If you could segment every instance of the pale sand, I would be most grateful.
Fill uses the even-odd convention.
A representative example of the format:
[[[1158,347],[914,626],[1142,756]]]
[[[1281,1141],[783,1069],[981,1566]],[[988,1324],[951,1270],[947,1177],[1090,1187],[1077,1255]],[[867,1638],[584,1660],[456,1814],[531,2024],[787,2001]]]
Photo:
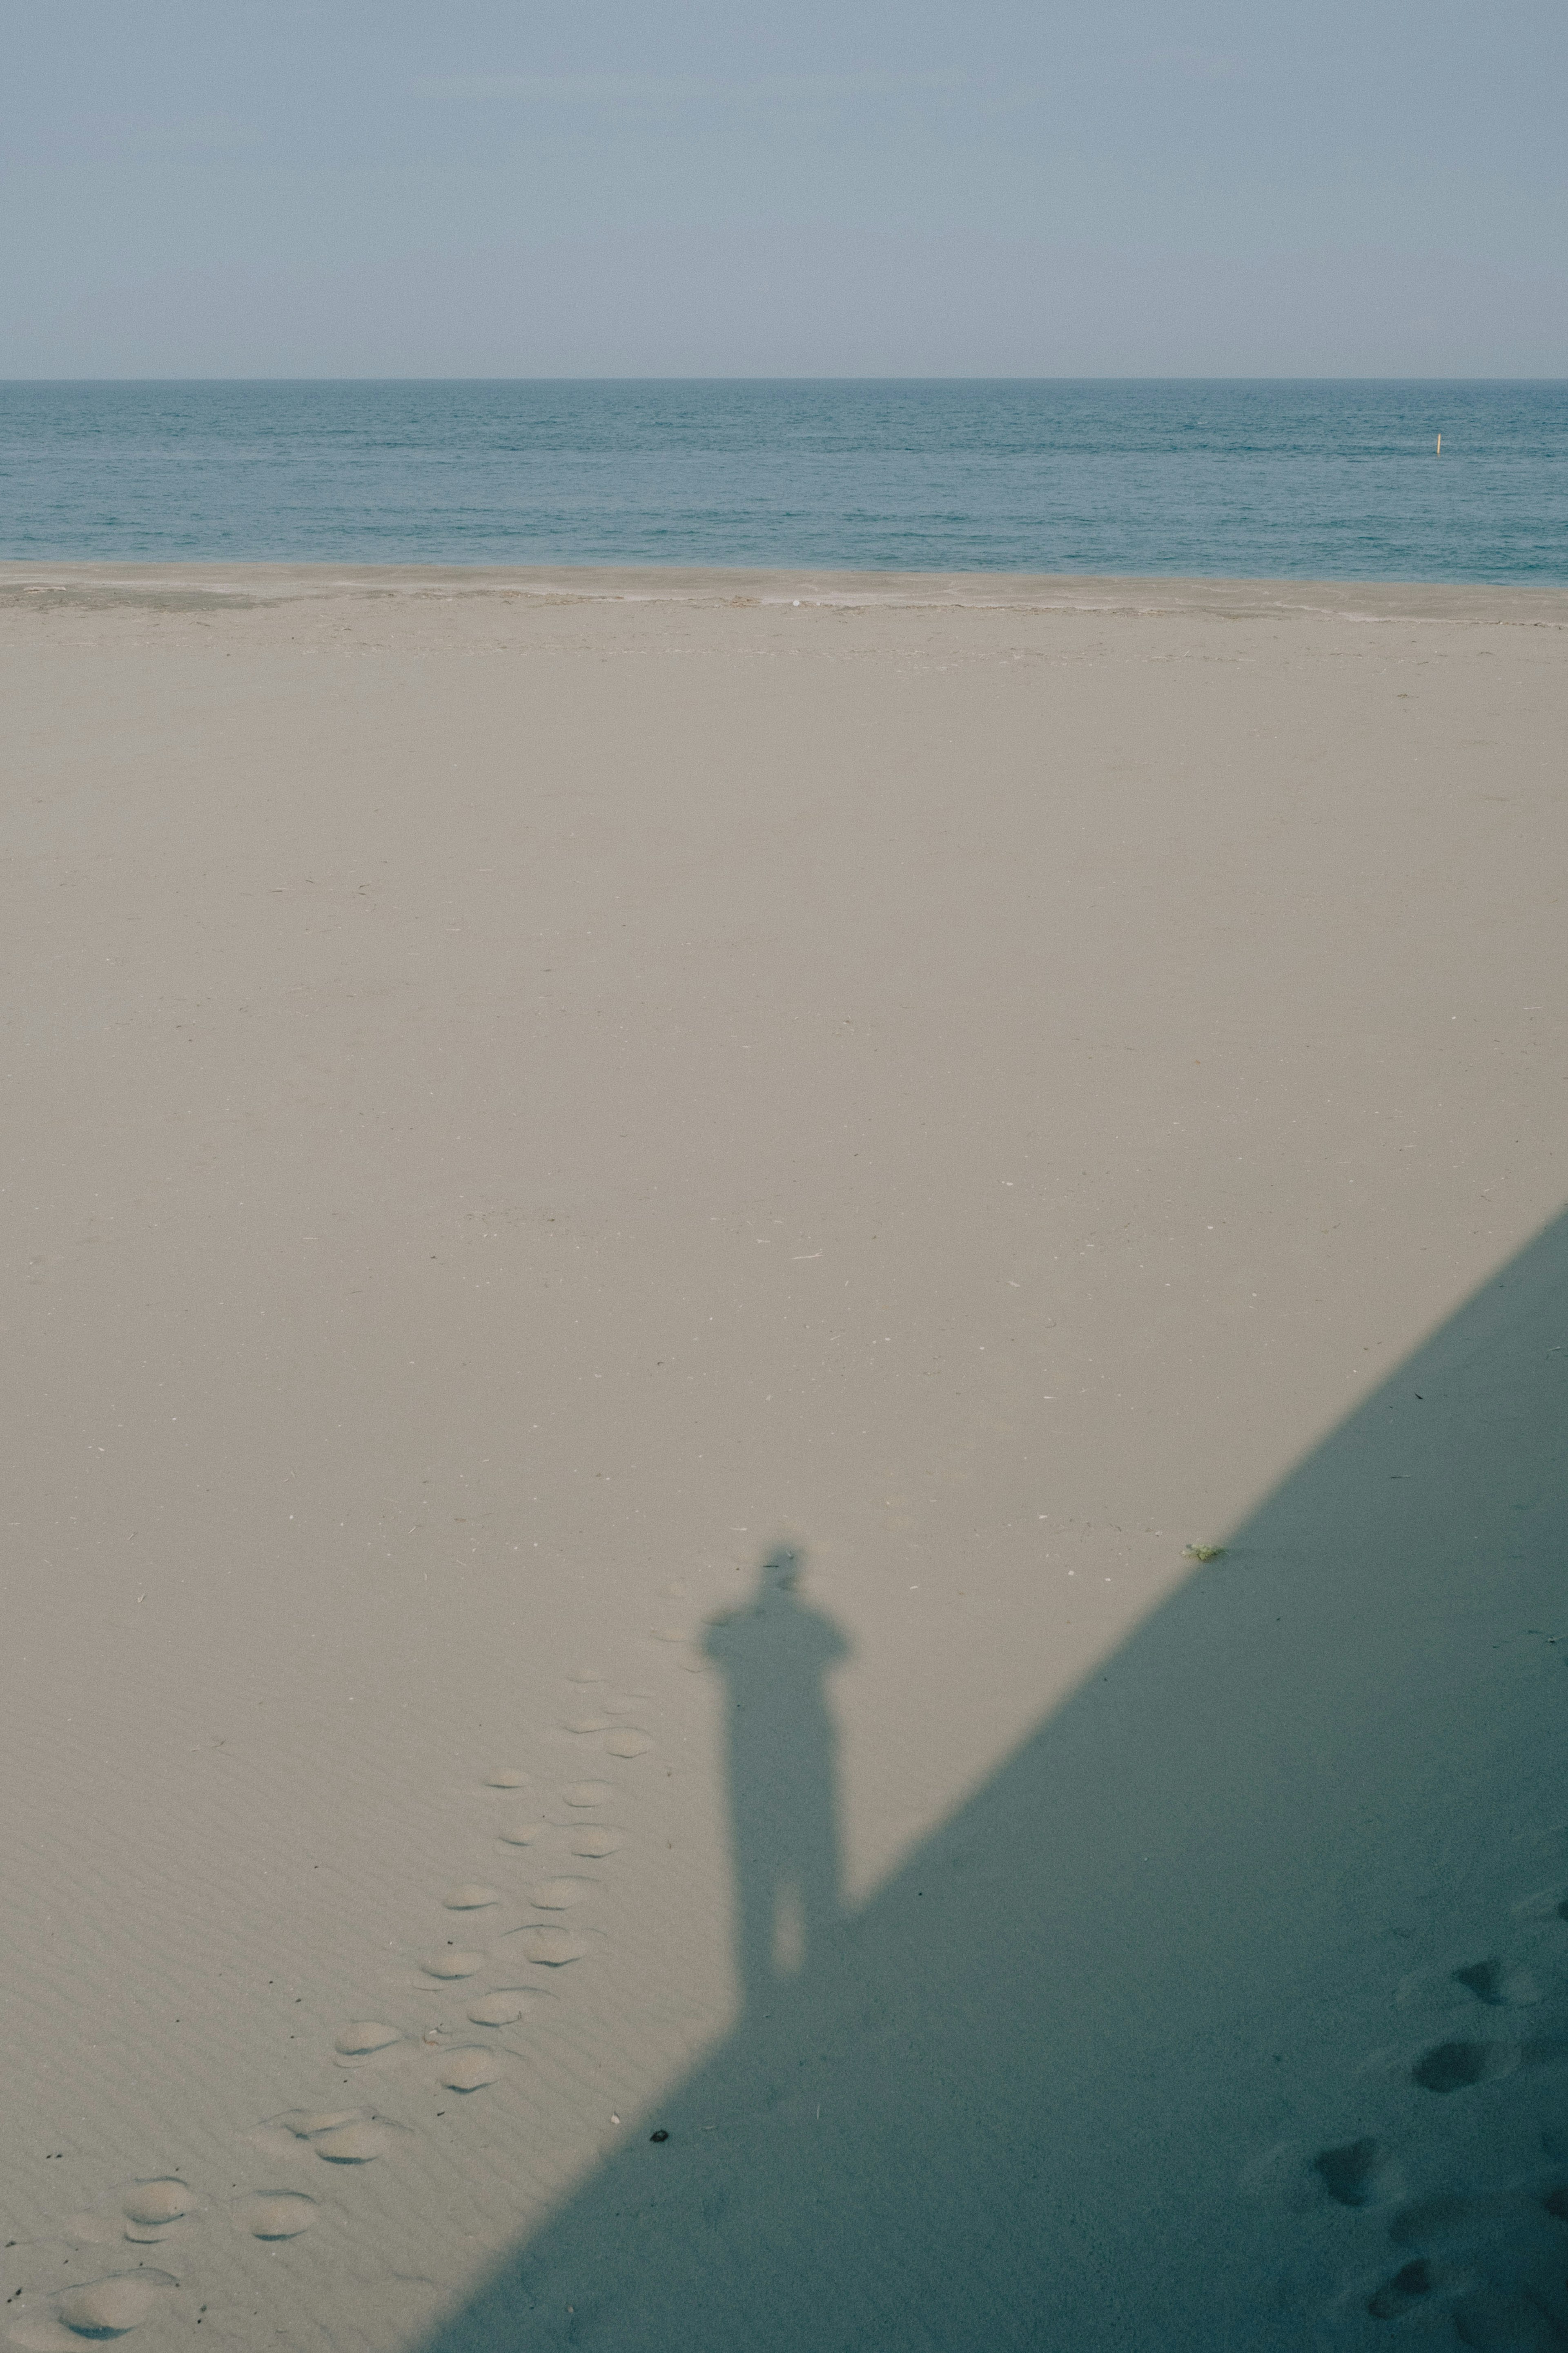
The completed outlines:
[[[138,2346],[651,2348],[1224,2348],[1385,2344],[1396,2309],[1421,2342],[1544,2347],[1567,2322],[1568,2229],[1542,2204],[1568,2168],[1568,1749],[1563,962],[1568,596],[1266,585],[20,565],[0,568],[6,702],[5,1039],[5,2239],[3,2339],[43,2349],[133,2321]],[[786,1540],[805,1565],[759,1616],[709,1629]],[[731,1772],[753,1984],[736,1979]],[[756,1943],[773,1852],[784,1958]]]

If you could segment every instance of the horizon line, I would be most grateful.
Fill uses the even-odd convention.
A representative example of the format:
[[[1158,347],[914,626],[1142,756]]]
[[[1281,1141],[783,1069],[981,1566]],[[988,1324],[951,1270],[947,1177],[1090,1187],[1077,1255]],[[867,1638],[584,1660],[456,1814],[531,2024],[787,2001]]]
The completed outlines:
[[[0,375],[0,388],[107,385],[1568,385],[1568,375],[1489,375],[1115,374],[1111,375],[888,375],[870,373],[842,375],[647,375],[629,373],[602,375]]]

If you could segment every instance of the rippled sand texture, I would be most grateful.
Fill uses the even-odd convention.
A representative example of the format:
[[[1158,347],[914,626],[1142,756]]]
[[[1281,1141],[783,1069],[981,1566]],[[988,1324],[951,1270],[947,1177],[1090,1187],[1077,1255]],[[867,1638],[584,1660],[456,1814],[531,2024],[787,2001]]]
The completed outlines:
[[[1568,598],[1530,594],[1155,584],[7,566],[2,577],[5,1510],[1,2343],[353,2348],[1117,2348],[1557,2344],[1568,2315],[1568,1847],[1563,1700],[1564,904]]]

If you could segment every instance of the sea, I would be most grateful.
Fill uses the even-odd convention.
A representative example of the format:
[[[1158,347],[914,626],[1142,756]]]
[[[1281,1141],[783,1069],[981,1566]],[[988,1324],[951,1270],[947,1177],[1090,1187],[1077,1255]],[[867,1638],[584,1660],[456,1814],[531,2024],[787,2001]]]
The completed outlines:
[[[252,560],[368,564],[655,565],[1568,585],[1568,384],[1551,381],[787,380],[28,382],[0,383],[0,557],[14,559]]]

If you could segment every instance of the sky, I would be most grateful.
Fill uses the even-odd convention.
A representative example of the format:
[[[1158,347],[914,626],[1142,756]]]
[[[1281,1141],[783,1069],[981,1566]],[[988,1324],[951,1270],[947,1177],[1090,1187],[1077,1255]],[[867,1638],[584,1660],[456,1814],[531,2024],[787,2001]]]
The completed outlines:
[[[10,14],[0,87],[0,376],[1568,375],[1568,7],[1551,0],[1079,0],[1069,8],[1041,0],[804,0],[765,10],[734,0],[591,0],[547,8],[483,0],[58,0]]]

